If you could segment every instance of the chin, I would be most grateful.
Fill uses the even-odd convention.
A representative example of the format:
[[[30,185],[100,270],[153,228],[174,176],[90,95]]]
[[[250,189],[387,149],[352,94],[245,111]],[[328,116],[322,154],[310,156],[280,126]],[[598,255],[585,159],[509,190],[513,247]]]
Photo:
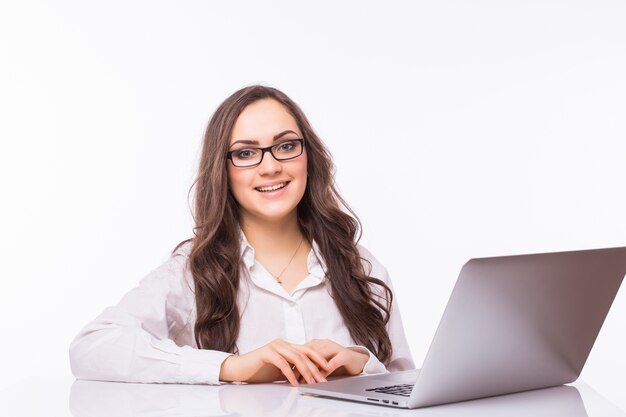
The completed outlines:
[[[261,201],[255,200],[254,209],[248,211],[256,217],[273,221],[282,220],[296,214],[299,199],[294,198],[290,198],[289,201],[276,201],[270,202],[262,200]]]
[[[258,211],[254,213],[255,216],[266,221],[271,222],[277,222],[285,220],[296,214],[296,210],[295,210],[265,211]]]

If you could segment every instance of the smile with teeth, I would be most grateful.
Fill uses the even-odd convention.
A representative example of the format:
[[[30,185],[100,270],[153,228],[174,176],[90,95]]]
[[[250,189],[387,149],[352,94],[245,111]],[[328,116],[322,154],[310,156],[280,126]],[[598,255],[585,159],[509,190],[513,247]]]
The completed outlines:
[[[286,181],[288,182],[283,182],[272,186],[262,187],[255,187],[256,190],[262,192],[266,192],[275,191],[279,189],[283,188],[290,182]]]

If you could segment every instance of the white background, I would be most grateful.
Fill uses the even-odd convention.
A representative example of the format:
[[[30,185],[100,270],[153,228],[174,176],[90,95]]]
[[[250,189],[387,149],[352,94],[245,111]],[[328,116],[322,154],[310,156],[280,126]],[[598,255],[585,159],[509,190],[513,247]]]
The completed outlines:
[[[175,245],[191,235],[192,220],[187,195],[196,171],[203,129],[216,106],[236,89],[258,82],[278,87],[300,104],[335,157],[338,187],[364,222],[364,242],[391,271],[415,360],[421,364],[461,265],[472,257],[626,245],[626,145],[626,3],[622,1],[465,1],[167,2],[145,1],[72,2],[2,1],[0,8],[0,257],[0,388],[34,375],[69,375],[68,345],[78,330],[165,260]],[[626,295],[622,287],[581,377],[625,410],[626,372]]]

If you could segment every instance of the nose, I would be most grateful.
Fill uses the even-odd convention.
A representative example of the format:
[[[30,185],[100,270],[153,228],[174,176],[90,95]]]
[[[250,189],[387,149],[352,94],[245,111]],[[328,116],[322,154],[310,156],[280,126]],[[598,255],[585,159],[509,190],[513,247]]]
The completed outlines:
[[[260,175],[269,175],[279,173],[282,171],[282,163],[276,160],[273,156],[270,151],[266,151],[263,155],[261,163],[258,166],[258,171]]]

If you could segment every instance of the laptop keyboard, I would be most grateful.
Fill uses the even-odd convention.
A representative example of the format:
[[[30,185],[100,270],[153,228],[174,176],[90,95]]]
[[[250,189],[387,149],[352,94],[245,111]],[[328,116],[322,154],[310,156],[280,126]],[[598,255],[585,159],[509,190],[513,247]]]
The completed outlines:
[[[390,386],[382,387],[367,389],[364,391],[372,391],[374,392],[409,397],[412,391],[414,384],[400,384],[398,385],[394,385]]]

